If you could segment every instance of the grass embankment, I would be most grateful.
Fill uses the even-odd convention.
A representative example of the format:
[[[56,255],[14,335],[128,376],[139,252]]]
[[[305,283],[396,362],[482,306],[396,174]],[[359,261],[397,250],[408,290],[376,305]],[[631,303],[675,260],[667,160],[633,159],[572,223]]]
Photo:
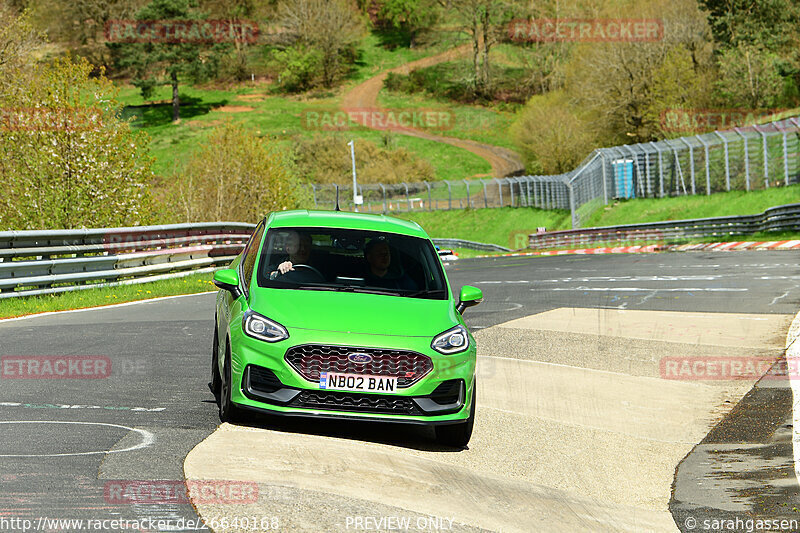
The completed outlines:
[[[97,288],[58,294],[37,296],[28,296],[0,300],[0,318],[14,317],[38,313],[94,307],[166,296],[185,294],[191,294],[217,290],[212,281],[212,274],[208,273],[190,275],[185,277],[132,285],[123,285],[112,287]]]

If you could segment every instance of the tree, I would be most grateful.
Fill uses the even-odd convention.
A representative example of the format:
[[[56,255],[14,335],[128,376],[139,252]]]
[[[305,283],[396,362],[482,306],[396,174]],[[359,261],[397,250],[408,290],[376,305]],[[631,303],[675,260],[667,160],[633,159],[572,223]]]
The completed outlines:
[[[800,7],[795,0],[699,0],[700,4],[708,11],[708,19],[715,41],[725,47],[734,47],[742,43],[764,47],[773,52],[791,45],[793,39],[797,38],[800,21]]]
[[[317,50],[321,54],[320,65],[323,86],[330,87],[344,72],[344,63],[355,61],[355,47],[365,33],[364,20],[347,0],[285,0],[278,6],[279,19],[285,31],[284,38],[288,44]]]
[[[477,91],[482,94],[488,94],[491,88],[490,51],[493,45],[497,43],[500,37],[505,31],[505,24],[512,18],[515,7],[502,0],[449,0],[447,4],[461,32],[468,36],[472,44],[472,56],[474,83]]]
[[[32,54],[44,46],[44,36],[35,30],[30,20],[30,13],[26,11],[19,15],[10,7],[0,3],[0,100],[7,99],[14,93],[31,84],[30,71],[27,67],[30,63]]]
[[[777,104],[783,92],[783,79],[779,72],[778,67],[780,59],[776,54],[755,46],[740,43],[736,46],[727,48],[721,52],[719,59],[720,74],[719,87],[719,92],[728,105],[737,106],[743,105],[754,110],[769,108]]]
[[[409,39],[409,46],[413,47],[419,34],[423,31],[432,27],[438,21],[440,12],[438,4],[433,0],[385,0],[380,7],[377,14],[380,21],[395,29],[407,32]]]
[[[108,45],[116,55],[118,67],[132,68],[135,74],[132,84],[140,89],[144,98],[149,100],[157,86],[170,85],[172,90],[173,121],[179,121],[179,79],[186,76],[195,82],[210,78],[218,69],[219,56],[228,46],[219,43],[213,44],[193,39],[168,40],[155,37],[145,42],[137,42],[137,36],[127,31],[129,27],[119,29],[122,42],[112,42]],[[153,0],[136,14],[136,21],[164,21],[171,24],[180,21],[190,24],[205,19],[204,15],[194,10],[193,0]]]
[[[603,142],[614,144],[651,141],[659,137],[660,124],[653,116],[654,95],[659,94],[655,84],[671,80],[655,76],[664,66],[671,54],[688,54],[689,61],[674,62],[669,66],[673,75],[682,80],[696,78],[707,81],[713,64],[712,50],[705,17],[693,0],[655,0],[640,16],[653,18],[657,12],[664,25],[664,39],[653,42],[631,42],[583,43],[576,47],[566,71],[566,87],[575,106],[594,113],[599,130],[604,132]],[[704,90],[688,99],[692,108],[706,103]],[[676,73],[678,67],[684,70]]]
[[[148,186],[152,178],[151,168],[153,161],[148,152],[146,134],[132,132],[129,124],[118,117],[119,106],[113,84],[101,74],[93,76],[94,67],[84,59],[74,60],[68,57],[48,63],[30,63],[26,64],[32,83],[28,86],[0,97],[0,131],[0,178],[4,185],[4,193],[0,197],[0,229],[47,229],[133,225],[148,222],[150,204]]]
[[[255,222],[270,212],[300,207],[304,197],[292,172],[288,155],[279,151],[276,145],[271,144],[244,127],[228,121],[212,131],[205,142],[190,157],[186,164],[174,178],[179,190],[178,197],[186,222],[215,220]]]

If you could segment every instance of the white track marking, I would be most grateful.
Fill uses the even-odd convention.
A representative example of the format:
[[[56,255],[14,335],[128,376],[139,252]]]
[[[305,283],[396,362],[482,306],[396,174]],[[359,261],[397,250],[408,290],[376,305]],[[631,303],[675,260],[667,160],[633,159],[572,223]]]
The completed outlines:
[[[95,455],[111,453],[120,453],[132,451],[148,447],[155,442],[155,436],[151,433],[145,430],[133,428],[121,425],[106,423],[86,422],[64,421],[46,421],[33,420],[29,421],[0,421],[0,424],[59,424],[82,425],[89,425],[113,427],[135,432],[140,434],[142,438],[141,442],[134,446],[118,450],[108,450],[85,452],[54,454],[0,454],[0,457],[54,457]]]

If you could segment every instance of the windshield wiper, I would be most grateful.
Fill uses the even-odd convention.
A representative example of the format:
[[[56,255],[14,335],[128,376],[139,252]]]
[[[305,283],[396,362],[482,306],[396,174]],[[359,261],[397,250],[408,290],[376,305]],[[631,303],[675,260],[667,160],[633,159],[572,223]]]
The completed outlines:
[[[409,297],[415,297],[425,295],[438,295],[447,293],[444,289],[437,289],[431,290],[426,289],[410,292],[405,293],[402,295]]]

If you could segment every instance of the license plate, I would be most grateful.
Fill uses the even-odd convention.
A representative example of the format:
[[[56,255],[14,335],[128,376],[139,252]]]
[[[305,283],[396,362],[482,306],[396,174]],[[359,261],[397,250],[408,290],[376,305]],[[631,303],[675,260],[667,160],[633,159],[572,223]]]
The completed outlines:
[[[392,394],[396,393],[397,383],[397,377],[363,375],[342,373],[322,372],[320,375],[320,389],[331,390],[359,392],[378,392],[386,394]]]

